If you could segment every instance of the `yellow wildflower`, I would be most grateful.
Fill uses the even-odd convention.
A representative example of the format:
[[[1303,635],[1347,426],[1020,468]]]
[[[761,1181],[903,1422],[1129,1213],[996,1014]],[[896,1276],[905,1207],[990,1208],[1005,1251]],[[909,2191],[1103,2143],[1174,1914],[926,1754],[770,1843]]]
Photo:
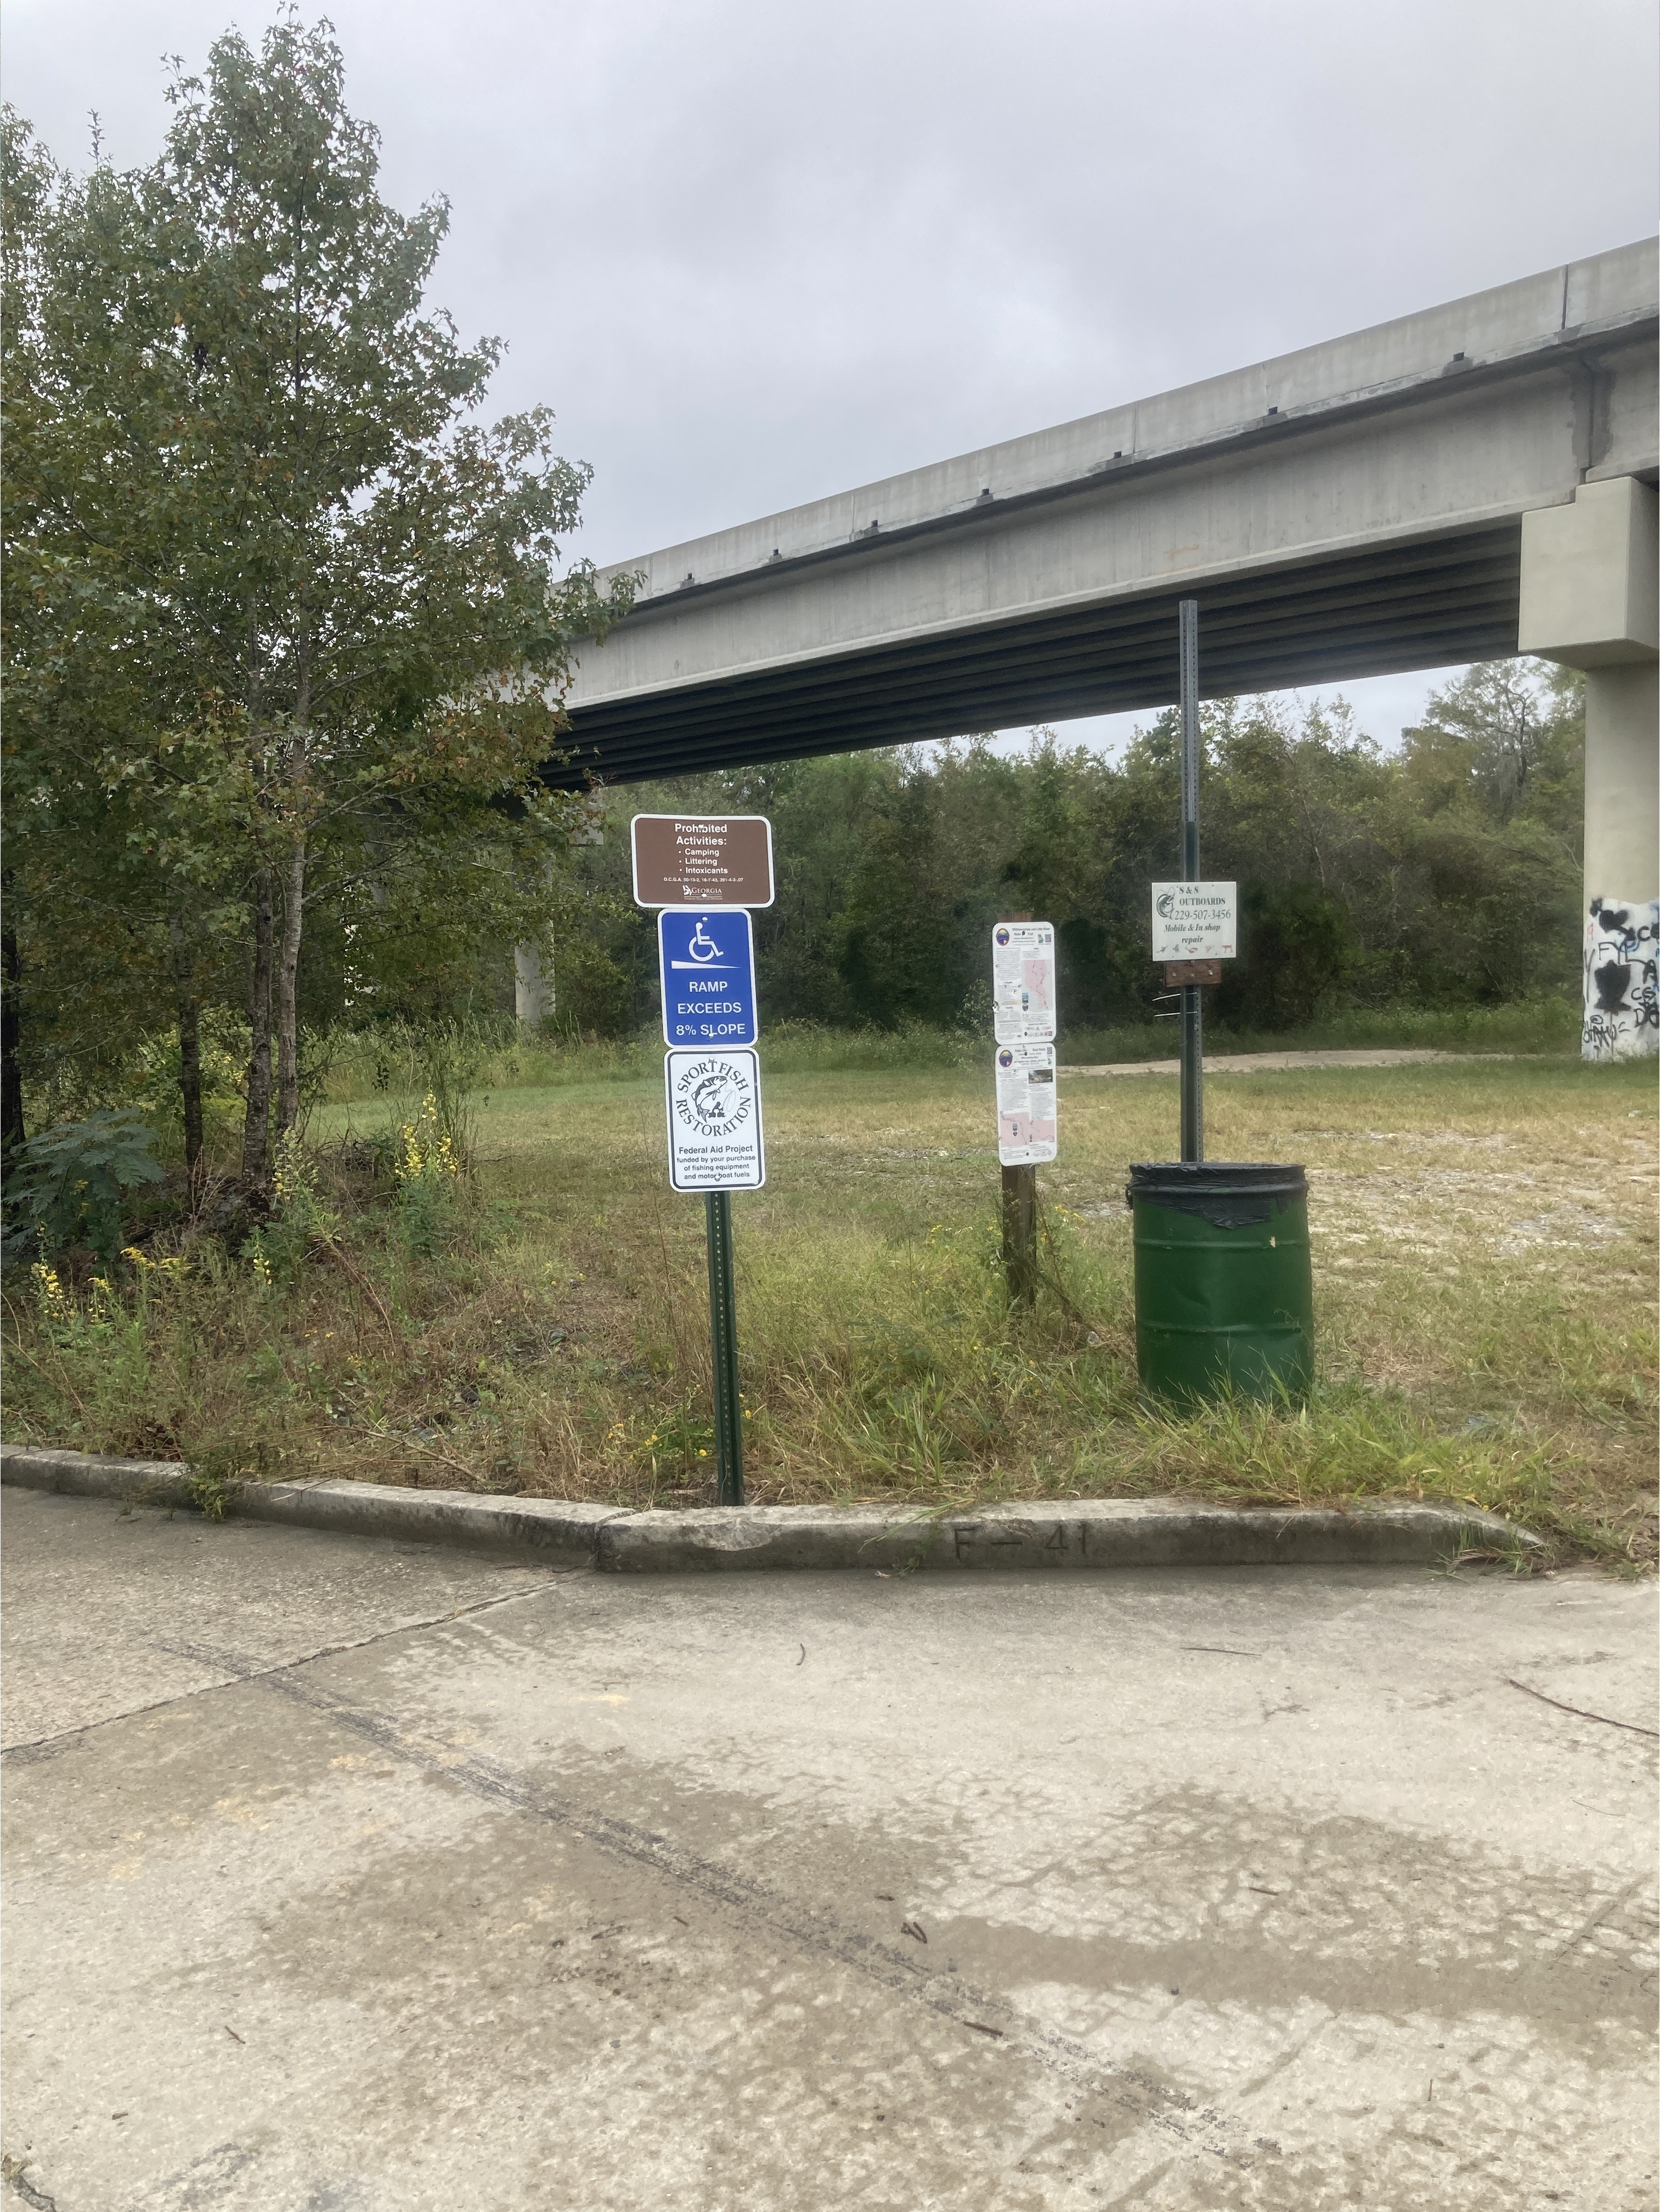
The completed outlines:
[[[70,1308],[56,1270],[46,1261],[34,1263],[30,1270],[38,1304],[47,1322],[62,1324],[70,1318]]]

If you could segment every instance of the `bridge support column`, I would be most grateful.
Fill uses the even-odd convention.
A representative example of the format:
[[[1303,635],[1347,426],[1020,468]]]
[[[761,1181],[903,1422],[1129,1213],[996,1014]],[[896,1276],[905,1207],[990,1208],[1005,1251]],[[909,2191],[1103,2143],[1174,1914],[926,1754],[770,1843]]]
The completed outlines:
[[[1583,1054],[1588,1060],[1644,1056],[1660,1053],[1660,994],[1657,994],[1657,950],[1660,934],[1660,562],[1657,557],[1657,493],[1634,477],[1580,484],[1572,504],[1523,514],[1518,649],[1583,669],[1586,678]]]
[[[514,995],[516,1020],[524,1026],[537,1027],[552,1013],[556,1004],[552,976],[544,973],[541,947],[532,942],[514,947]]]

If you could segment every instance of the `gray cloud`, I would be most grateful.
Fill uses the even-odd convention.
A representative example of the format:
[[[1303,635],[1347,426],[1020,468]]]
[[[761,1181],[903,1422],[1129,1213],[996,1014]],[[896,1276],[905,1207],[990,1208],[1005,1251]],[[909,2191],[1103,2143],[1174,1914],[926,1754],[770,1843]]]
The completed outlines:
[[[466,330],[500,331],[511,343],[494,396],[503,409],[545,399],[559,412],[566,450],[597,466],[581,550],[611,560],[1219,371],[1639,236],[1652,228],[1657,33],[1650,0],[1577,0],[1571,33],[1557,0],[1399,0],[1368,8],[1334,0],[845,0],[833,9],[762,0],[646,0],[623,9],[593,0],[337,0],[353,106],[382,127],[386,188],[402,204],[445,191],[455,208],[437,292]],[[199,62],[228,13],[198,0],[9,0],[5,88],[64,161],[82,161],[93,107],[116,161],[147,157],[166,127],[160,54]]]

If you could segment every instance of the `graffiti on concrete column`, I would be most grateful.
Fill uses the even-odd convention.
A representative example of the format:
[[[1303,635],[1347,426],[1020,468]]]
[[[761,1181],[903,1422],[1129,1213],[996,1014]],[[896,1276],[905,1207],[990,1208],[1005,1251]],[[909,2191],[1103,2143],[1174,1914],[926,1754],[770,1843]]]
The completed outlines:
[[[1600,897],[1591,900],[1584,930],[1583,1057],[1592,1060],[1651,1055],[1660,1050],[1660,1000],[1657,995],[1657,947],[1660,941],[1660,900],[1618,902]]]

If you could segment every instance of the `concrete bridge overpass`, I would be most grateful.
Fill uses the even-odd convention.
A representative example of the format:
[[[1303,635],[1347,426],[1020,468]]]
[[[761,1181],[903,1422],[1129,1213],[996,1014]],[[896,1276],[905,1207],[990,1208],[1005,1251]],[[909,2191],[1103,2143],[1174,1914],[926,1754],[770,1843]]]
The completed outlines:
[[[1316,684],[1532,651],[1590,667],[1587,895],[1647,899],[1657,886],[1654,524],[1660,292],[1655,246],[1643,241],[1196,384],[618,563],[642,579],[637,608],[601,645],[582,650],[571,696],[572,756],[552,781],[615,781],[1170,703],[1177,696],[1176,601],[1196,595],[1202,609],[1201,683],[1211,696]]]

